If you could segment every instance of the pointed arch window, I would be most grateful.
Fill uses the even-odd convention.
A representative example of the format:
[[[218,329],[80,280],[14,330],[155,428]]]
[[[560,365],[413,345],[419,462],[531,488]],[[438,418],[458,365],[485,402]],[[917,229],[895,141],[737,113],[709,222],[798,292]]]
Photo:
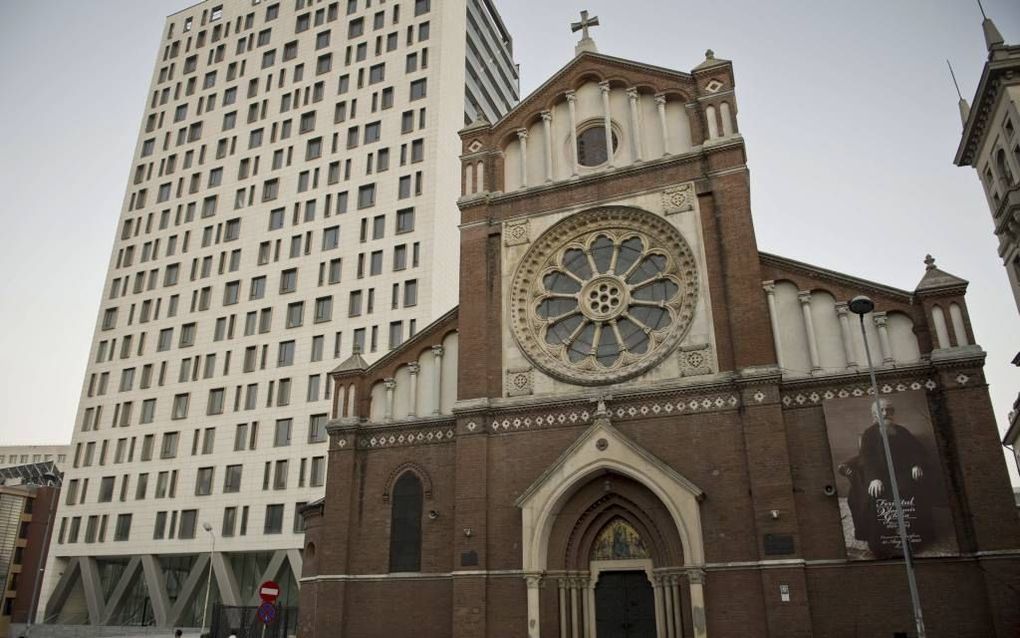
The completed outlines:
[[[391,504],[390,549],[389,572],[420,572],[421,562],[421,526],[423,493],[421,481],[413,471],[406,471],[397,480],[392,491]]]

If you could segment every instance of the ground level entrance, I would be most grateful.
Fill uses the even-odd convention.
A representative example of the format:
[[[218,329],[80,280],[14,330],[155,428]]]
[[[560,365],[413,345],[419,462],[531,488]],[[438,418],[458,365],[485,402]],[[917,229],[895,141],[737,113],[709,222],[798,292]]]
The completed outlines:
[[[595,590],[596,615],[597,638],[656,638],[656,629],[653,590],[645,571],[620,571],[618,572],[603,572],[599,577]]]

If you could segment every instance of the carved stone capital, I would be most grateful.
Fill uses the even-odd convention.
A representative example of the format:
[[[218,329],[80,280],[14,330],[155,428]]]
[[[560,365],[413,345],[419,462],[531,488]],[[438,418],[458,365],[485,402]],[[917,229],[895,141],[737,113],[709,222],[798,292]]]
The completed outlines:
[[[811,291],[798,291],[798,299],[802,305],[806,305],[810,303],[812,295]]]
[[[519,140],[526,140],[529,134],[527,128],[521,128],[516,131]]]
[[[775,284],[774,280],[767,280],[762,282],[762,287],[765,292],[770,296],[774,294],[775,290]]]
[[[609,93],[611,89],[609,81],[602,81],[598,83],[599,88],[603,94]]]
[[[838,302],[834,305],[838,316],[842,317],[848,315],[849,310],[847,302]]]
[[[396,386],[396,382],[394,378],[385,378],[384,381],[385,389],[388,391],[392,391]]]
[[[656,104],[661,106],[665,106],[667,102],[667,98],[665,94],[661,93],[656,93],[654,96],[654,100]]]
[[[441,345],[433,345],[431,348],[434,357],[442,358],[444,352],[444,347]]]
[[[697,584],[699,585],[704,584],[705,580],[706,574],[704,570],[699,568],[691,568],[686,571],[688,579],[691,584]]]
[[[552,118],[552,114],[550,110],[545,110],[540,112],[540,116],[543,121],[546,122],[551,122]]]
[[[417,375],[420,371],[420,364],[417,362],[410,362],[408,365],[408,370],[410,375]]]
[[[577,98],[575,90],[565,91],[564,96],[568,103],[575,103]]]
[[[873,312],[873,318],[875,325],[881,328],[887,326],[887,316],[886,312]]]
[[[541,573],[529,573],[524,575],[528,589],[537,589],[541,587],[543,583],[544,575]]]
[[[626,89],[627,96],[630,100],[635,101],[639,98],[639,93],[637,87],[631,87]]]

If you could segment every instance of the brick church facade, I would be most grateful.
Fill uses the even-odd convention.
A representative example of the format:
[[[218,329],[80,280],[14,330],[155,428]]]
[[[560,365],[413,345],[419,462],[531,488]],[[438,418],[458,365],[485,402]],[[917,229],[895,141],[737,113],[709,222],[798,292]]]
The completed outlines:
[[[752,219],[744,139],[739,133],[732,64],[712,56],[687,73],[602,55],[583,43],[574,59],[497,123],[476,122],[461,131],[463,173],[460,305],[370,366],[356,354],[333,372],[334,398],[326,497],[307,507],[299,631],[302,638],[351,637],[753,637],[914,635],[906,578],[888,515],[888,481],[867,447],[873,421],[861,324],[846,302],[865,293],[877,307],[863,319],[887,416],[898,428],[902,482],[928,636],[1016,636],[1020,631],[1020,530],[965,298],[966,282],[928,263],[917,289],[907,291],[758,251]]]

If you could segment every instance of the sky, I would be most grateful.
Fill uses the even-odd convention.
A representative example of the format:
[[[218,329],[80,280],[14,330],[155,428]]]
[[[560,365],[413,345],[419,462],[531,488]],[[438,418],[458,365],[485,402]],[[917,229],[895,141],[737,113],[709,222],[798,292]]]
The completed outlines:
[[[514,38],[515,59],[520,65],[523,96],[572,59],[575,38],[568,26],[584,8],[601,21],[591,32],[602,53],[686,71],[703,61],[706,48],[734,64],[739,127],[745,139],[751,175],[752,208],[759,249],[911,291],[924,273],[924,256],[931,252],[940,268],[970,281],[967,303],[977,340],[988,354],[985,370],[1000,431],[1020,387],[1020,370],[1009,363],[1020,348],[1020,321],[996,247],[990,215],[975,171],[952,165],[961,130],[956,95],[945,64],[951,60],[965,98],[972,100],[986,54],[977,4],[963,0],[859,0],[851,3],[798,0],[683,1],[675,0],[494,0]],[[0,444],[69,442],[117,223],[165,16],[192,4],[186,0],[11,0],[0,3],[0,220],[0,353]],[[1008,42],[1020,43],[1020,1],[984,0],[984,6]],[[1017,485],[1016,465],[1007,463]]]

